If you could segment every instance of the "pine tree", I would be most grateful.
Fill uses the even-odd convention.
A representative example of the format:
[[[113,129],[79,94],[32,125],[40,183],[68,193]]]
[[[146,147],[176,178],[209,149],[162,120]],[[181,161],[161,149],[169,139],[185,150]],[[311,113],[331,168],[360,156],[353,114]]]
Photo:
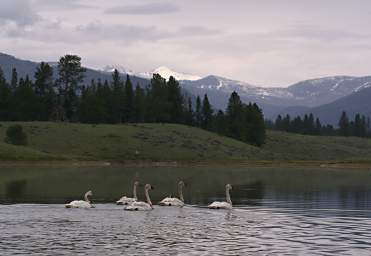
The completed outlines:
[[[350,134],[350,124],[349,120],[345,111],[343,111],[339,121],[339,134],[343,136],[349,136]]]
[[[182,123],[184,119],[183,116],[183,97],[182,95],[180,86],[178,81],[176,81],[174,77],[170,76],[170,77],[167,83],[168,93],[168,98],[170,110],[170,122],[175,123]]]
[[[195,119],[196,119],[195,122],[197,127],[201,127],[202,119],[203,119],[202,112],[202,105],[201,100],[199,96],[197,96],[196,100],[196,104]]]
[[[166,79],[162,78],[159,74],[154,74],[147,92],[148,103],[146,112],[147,116],[147,120],[151,122],[170,122],[170,107],[168,99],[168,89]]]
[[[280,131],[281,131],[283,130],[282,117],[281,115],[278,115],[275,121],[275,129],[276,129]]]
[[[125,83],[124,92],[124,120],[127,122],[132,122],[133,120],[133,111],[134,111],[133,107],[134,103],[134,96],[133,87],[129,75],[127,75]]]
[[[145,115],[146,103],[145,92],[143,88],[141,88],[139,84],[136,87],[135,91],[134,102],[134,109],[133,107],[134,113],[134,121],[137,122],[144,122],[145,120]]]
[[[227,108],[226,113],[227,124],[226,125],[226,134],[231,137],[236,138],[241,138],[244,129],[243,116],[244,115],[243,110],[243,105],[238,94],[234,91],[231,95],[229,99]]]
[[[212,126],[213,111],[208,99],[207,94],[205,94],[204,97],[202,105],[202,116],[203,116],[202,120],[201,127],[207,130],[211,130]]]
[[[219,134],[224,135],[226,134],[226,120],[225,115],[223,111],[219,110],[216,115],[215,117],[214,126],[214,131]]]
[[[119,123],[123,121],[125,117],[124,116],[124,91],[123,82],[121,81],[121,77],[119,72],[116,68],[112,74],[112,91],[113,89],[111,103],[112,104],[113,120],[114,123]]]
[[[51,120],[53,112],[57,106],[56,105],[56,95],[54,90],[53,71],[52,67],[48,63],[42,62],[38,66],[34,75],[35,81],[34,87],[35,93],[38,99],[37,107],[39,113],[37,119],[43,121]]]
[[[195,123],[195,114],[193,110],[192,101],[190,97],[189,96],[187,103],[187,108],[185,114],[185,124],[191,126],[193,126]]]
[[[38,96],[43,97],[51,90],[53,90],[54,83],[53,82],[53,70],[51,66],[47,63],[43,62],[41,62],[39,66],[38,66],[34,75],[35,81],[35,91]]]
[[[66,55],[61,57],[58,64],[58,69],[59,77],[57,81],[59,86],[58,90],[59,96],[59,106],[58,113],[59,111],[58,117],[62,120],[69,120],[73,118],[76,113],[77,98],[76,91],[83,80],[86,69],[81,66],[81,58],[76,55]]]
[[[321,135],[322,126],[320,121],[319,118],[316,118],[315,127],[315,134],[317,135]]]
[[[27,75],[25,79],[20,78],[19,82],[19,86],[17,86],[10,100],[10,108],[12,109],[11,116],[11,121],[34,121],[38,119],[38,105],[39,101],[33,89],[33,85],[31,81]]]
[[[11,81],[11,85],[10,83],[11,89],[14,92],[16,89],[18,85],[18,74],[16,68],[13,68],[12,70]]]
[[[9,87],[6,82],[4,74],[0,66],[0,120],[3,121],[8,121],[10,118],[10,112],[11,114],[10,108],[10,104],[11,92]]]
[[[361,117],[359,113],[358,112],[355,116],[354,121],[354,125],[353,129],[352,134],[357,137],[362,137],[363,135],[363,129]]]

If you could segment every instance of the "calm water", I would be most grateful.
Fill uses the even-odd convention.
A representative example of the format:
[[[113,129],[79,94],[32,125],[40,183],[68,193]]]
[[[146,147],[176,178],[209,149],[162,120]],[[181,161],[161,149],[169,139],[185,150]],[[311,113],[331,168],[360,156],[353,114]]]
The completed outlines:
[[[107,167],[30,167],[4,168],[0,169],[0,200],[6,204],[0,205],[0,255],[104,255],[286,255],[370,255],[371,247],[371,170],[344,170],[295,168],[283,169],[268,168],[224,167],[137,168]],[[131,182],[136,179],[144,183],[150,182],[156,189],[150,193],[154,203],[171,194],[176,194],[176,180],[183,179],[188,184],[184,191],[188,206],[178,209],[156,207],[152,212],[124,212],[120,206],[108,203],[118,199],[123,194],[131,195]],[[233,184],[232,199],[236,205],[232,211],[213,211],[206,208],[207,203],[224,197],[224,184],[228,182]],[[87,189],[93,189],[96,209],[65,209],[62,204],[71,199],[79,199]],[[138,197],[144,197],[141,190]]]

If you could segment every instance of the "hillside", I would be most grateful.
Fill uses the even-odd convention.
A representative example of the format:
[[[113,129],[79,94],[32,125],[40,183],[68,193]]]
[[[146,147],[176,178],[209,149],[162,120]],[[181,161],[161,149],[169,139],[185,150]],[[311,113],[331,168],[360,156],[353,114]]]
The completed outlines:
[[[354,138],[305,136],[280,132],[268,131],[267,144],[262,148],[253,147],[244,143],[196,128],[172,124],[142,124],[120,125],[96,125],[40,122],[21,123],[28,135],[29,143],[28,147],[14,146],[3,143],[5,135],[6,128],[13,123],[3,122],[0,126],[0,160],[95,160],[121,162],[128,161],[160,161],[209,162],[230,163],[234,161],[238,162],[271,161],[287,162],[292,161],[369,161],[369,155],[371,151],[371,140]]]

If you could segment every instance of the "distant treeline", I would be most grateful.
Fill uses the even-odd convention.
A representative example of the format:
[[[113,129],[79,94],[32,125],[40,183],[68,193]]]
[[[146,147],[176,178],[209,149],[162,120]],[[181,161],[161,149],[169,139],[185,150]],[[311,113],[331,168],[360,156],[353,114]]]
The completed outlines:
[[[346,112],[344,110],[339,118],[338,127],[335,128],[331,125],[322,125],[318,118],[314,119],[314,117],[312,113],[303,117],[299,116],[292,118],[288,115],[283,117],[279,115],[274,122],[267,120],[266,124],[268,128],[276,130],[289,132],[310,135],[336,136],[340,136],[371,137],[371,129],[370,118],[363,115],[357,114],[355,115],[353,120],[350,120]]]
[[[259,146],[265,142],[265,125],[261,109],[255,104],[243,104],[236,92],[232,93],[226,111],[214,111],[207,96],[193,98],[184,94],[178,82],[172,77],[167,81],[158,74],[154,74],[148,85],[144,88],[139,85],[133,85],[129,76],[123,81],[117,69],[113,72],[111,81],[92,80],[89,85],[82,84],[85,70],[81,65],[81,57],[74,55],[65,55],[59,59],[57,79],[53,78],[53,68],[47,63],[42,62],[37,69],[32,80],[27,76],[23,78],[18,78],[17,70],[13,69],[10,83],[5,80],[3,72],[0,67],[0,121],[58,121],[90,123],[94,124],[107,123],[111,124],[120,123],[138,123],[142,122],[155,123],[175,123],[195,126]]]

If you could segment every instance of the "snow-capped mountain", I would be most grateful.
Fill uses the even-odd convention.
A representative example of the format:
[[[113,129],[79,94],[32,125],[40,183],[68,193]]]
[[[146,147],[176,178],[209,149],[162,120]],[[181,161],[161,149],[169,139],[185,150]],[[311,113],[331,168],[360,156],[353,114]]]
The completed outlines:
[[[210,76],[194,81],[181,81],[181,85],[187,90],[196,95],[200,95],[207,94],[215,107],[223,109],[226,107],[230,93],[236,91],[244,102],[256,102],[263,108],[265,116],[269,118],[274,117],[284,109],[289,108],[293,111],[299,109],[315,107],[335,101],[341,98],[362,90],[371,86],[371,76],[365,77],[336,76],[317,79],[306,80],[287,87],[279,88],[261,87],[238,81],[228,79],[217,76]]]
[[[151,79],[153,76],[153,74],[159,74],[164,78],[167,80],[172,76],[176,79],[180,81],[185,80],[192,81],[201,79],[202,77],[195,75],[177,72],[167,67],[163,66],[160,67],[152,71],[148,72],[136,72],[130,69],[124,67],[120,65],[108,65],[103,68],[102,71],[111,73],[116,69],[121,73],[139,77],[147,79]]]
[[[113,70],[118,70],[118,72],[122,73],[120,74],[136,75],[136,74],[137,73],[132,70],[126,68],[120,65],[109,65],[105,66],[102,70],[104,72],[106,72],[111,73],[115,71]]]
[[[136,75],[140,77],[146,78],[148,79],[152,78],[153,74],[158,74],[160,75],[167,80],[172,76],[179,81],[184,80],[192,81],[201,79],[201,77],[196,75],[187,74],[174,71],[167,67],[163,66],[160,67],[150,72],[137,73]]]
[[[167,79],[172,76],[179,80],[183,89],[195,96],[207,94],[215,109],[224,109],[227,105],[230,94],[234,91],[238,92],[243,102],[256,102],[263,109],[265,117],[270,118],[274,118],[278,113],[282,113],[286,110],[291,113],[302,113],[307,109],[324,106],[318,109],[322,110],[330,108],[325,105],[339,100],[345,97],[358,93],[362,94],[363,90],[371,90],[371,76],[358,77],[344,76],[337,76],[314,79],[302,81],[287,87],[276,88],[256,86],[248,83],[211,75],[202,78],[198,76],[180,73],[165,67],[161,67],[151,72],[143,73],[138,73],[121,66],[107,66],[102,70],[96,70],[87,68],[85,75],[84,83],[89,84],[91,80],[108,80],[112,79],[111,73],[114,69],[118,69],[123,77],[127,74],[131,75],[133,84],[139,84],[143,87],[149,85],[149,80],[155,72]],[[39,63],[20,59],[10,55],[0,53],[0,66],[4,73],[5,77],[8,81],[11,79],[11,69],[16,67],[19,77],[24,77],[27,75],[32,79]],[[346,109],[341,109],[351,113],[351,109],[362,109],[365,101],[358,102],[351,96],[352,102]],[[54,69],[54,73],[58,74],[56,65],[52,65]],[[345,108],[346,104],[338,104],[335,106],[340,106]]]

